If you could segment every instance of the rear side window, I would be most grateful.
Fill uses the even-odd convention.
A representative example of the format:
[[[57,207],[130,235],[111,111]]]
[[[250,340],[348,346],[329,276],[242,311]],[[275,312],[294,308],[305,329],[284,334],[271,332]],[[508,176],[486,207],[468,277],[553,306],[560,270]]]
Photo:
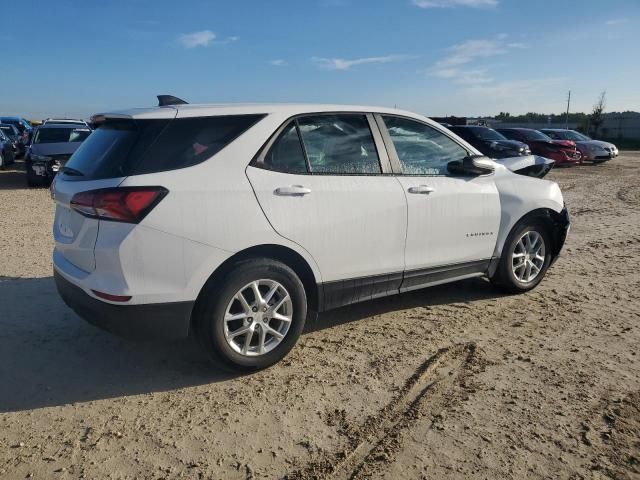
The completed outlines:
[[[265,157],[264,164],[270,169],[282,172],[291,173],[307,173],[307,167],[303,149],[298,134],[295,122],[287,126],[273,145],[269,152]]]
[[[299,128],[308,160],[311,173],[324,174],[377,174],[381,173],[380,163],[372,134],[370,130],[368,121],[365,115],[351,114],[332,114],[303,117],[298,120]]]
[[[196,165],[212,157],[261,119],[264,115],[236,115],[231,116],[196,117],[167,120],[150,120],[108,121],[96,130],[92,134],[73,155],[67,165],[71,169],[81,172],[82,176],[66,176],[65,179],[86,180],[144,174],[178,169]]]

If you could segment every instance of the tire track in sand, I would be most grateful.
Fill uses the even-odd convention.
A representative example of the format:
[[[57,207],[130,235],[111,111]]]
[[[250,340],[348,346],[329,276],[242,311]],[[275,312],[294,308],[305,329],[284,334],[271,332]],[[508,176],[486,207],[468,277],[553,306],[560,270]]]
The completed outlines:
[[[337,426],[339,433],[347,437],[348,445],[344,450],[336,453],[324,453],[319,460],[313,461],[306,466],[285,476],[286,479],[332,479],[336,480],[366,478],[375,472],[384,471],[391,462],[402,445],[402,437],[420,417],[438,412],[454,403],[456,398],[455,392],[463,391],[470,376],[487,363],[478,358],[477,346],[473,343],[465,343],[439,349],[436,353],[425,360],[407,380],[394,399],[376,415],[367,419],[362,425],[353,425],[347,420],[344,410],[337,410],[329,414],[327,420],[329,425]]]

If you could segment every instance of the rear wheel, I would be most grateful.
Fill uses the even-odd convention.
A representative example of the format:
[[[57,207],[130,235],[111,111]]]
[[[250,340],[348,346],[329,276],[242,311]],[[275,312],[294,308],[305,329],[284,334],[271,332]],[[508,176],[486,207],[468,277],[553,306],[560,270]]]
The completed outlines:
[[[0,152],[0,170],[4,169],[5,165],[5,162],[3,152]]]
[[[307,313],[307,301],[303,284],[293,270],[281,262],[269,259],[252,259],[238,263],[230,274],[223,279],[207,285],[201,294],[195,313],[194,324],[197,336],[201,344],[210,355],[232,369],[248,371],[265,368],[279,361],[292,349],[303,330]]]
[[[505,243],[498,268],[492,280],[495,285],[504,290],[511,293],[521,293],[531,290],[541,282],[549,266],[551,259],[551,247],[550,238],[543,224],[534,220],[523,222],[515,227]]]

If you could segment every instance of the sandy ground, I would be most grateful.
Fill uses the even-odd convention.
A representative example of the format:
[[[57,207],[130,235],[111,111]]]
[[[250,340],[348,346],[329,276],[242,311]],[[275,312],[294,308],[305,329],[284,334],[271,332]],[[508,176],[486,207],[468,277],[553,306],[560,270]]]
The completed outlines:
[[[306,332],[288,358],[271,369],[248,376],[234,376],[218,371],[190,341],[179,343],[141,343],[120,339],[87,325],[63,305],[54,288],[50,266],[52,206],[46,189],[25,189],[21,172],[0,171],[0,478],[132,478],[383,478],[387,479],[546,478],[640,478],[640,152],[635,151],[603,165],[554,170],[549,177],[561,184],[574,223],[563,255],[537,290],[521,296],[501,296],[484,280],[467,281],[348,307],[322,315]]]

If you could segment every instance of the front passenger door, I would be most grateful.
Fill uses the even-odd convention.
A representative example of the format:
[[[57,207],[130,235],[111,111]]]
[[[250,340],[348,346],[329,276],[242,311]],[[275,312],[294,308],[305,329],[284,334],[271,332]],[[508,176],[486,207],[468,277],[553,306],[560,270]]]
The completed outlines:
[[[408,223],[405,254],[406,275],[402,290],[406,290],[455,278],[475,275],[485,272],[495,247],[500,219],[500,200],[492,175],[482,176],[463,176],[450,174],[447,168],[449,162],[462,160],[469,152],[446,134],[431,126],[413,119],[385,115],[377,117],[397,172],[408,202]]]

